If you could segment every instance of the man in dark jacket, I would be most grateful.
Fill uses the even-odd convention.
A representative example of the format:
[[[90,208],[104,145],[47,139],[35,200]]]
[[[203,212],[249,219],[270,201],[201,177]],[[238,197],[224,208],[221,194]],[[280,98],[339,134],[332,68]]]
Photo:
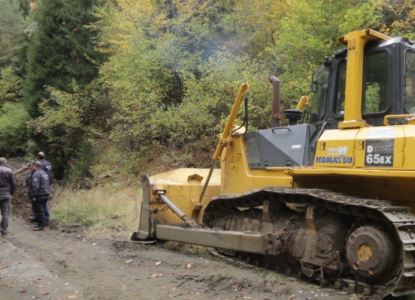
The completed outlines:
[[[0,226],[1,236],[7,235],[8,221],[10,213],[11,200],[14,193],[16,187],[16,183],[15,178],[13,172],[10,168],[6,167],[7,161],[4,157],[0,157],[0,207],[2,218]]]
[[[52,166],[50,162],[49,162],[45,159],[45,155],[43,152],[39,152],[37,155],[38,159],[42,164],[42,169],[46,172],[49,177],[49,186],[53,183],[52,178]],[[48,203],[47,201],[44,209],[46,222],[49,222],[50,218],[50,213]]]
[[[33,231],[42,231],[45,226],[45,214],[44,212],[45,206],[50,195],[49,177],[46,173],[42,168],[42,163],[39,161],[35,161],[33,165],[34,171],[31,176],[29,184],[28,191],[29,198],[33,201],[36,220],[37,222],[37,226],[33,228]]]
[[[50,179],[49,181],[49,185],[51,185],[53,183],[52,178],[52,166],[50,162],[48,162],[45,158],[45,154],[42,152],[37,153],[38,159],[42,164],[42,169],[46,172]]]

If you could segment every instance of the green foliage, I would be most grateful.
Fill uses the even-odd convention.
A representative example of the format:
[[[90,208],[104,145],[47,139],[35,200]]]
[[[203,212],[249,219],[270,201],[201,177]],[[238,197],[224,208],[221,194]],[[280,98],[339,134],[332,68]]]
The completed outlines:
[[[110,86],[109,93],[116,109],[111,120],[112,129],[109,135],[112,141],[124,145],[129,157],[137,156],[140,164],[144,164],[149,158],[146,153],[155,154],[151,149],[159,149],[161,162],[180,166],[199,158],[206,159],[212,152],[217,142],[216,135],[222,130],[239,85],[246,80],[251,86],[251,97],[248,109],[250,130],[270,127],[271,107],[271,86],[268,82],[269,75],[277,75],[282,81],[283,107],[294,107],[301,96],[309,93],[311,76],[326,55],[332,55],[339,46],[336,39],[347,32],[365,27],[379,27],[381,20],[379,9],[381,0],[368,0],[357,3],[351,1],[291,0],[249,2],[245,0],[227,1],[187,1],[185,6],[181,1],[149,1],[135,2],[120,0],[117,10],[102,9],[98,12],[105,17],[100,29],[104,43],[108,42],[113,55],[108,63],[101,68],[102,79]],[[245,109],[241,109],[237,123],[241,123]]]
[[[0,147],[1,151],[10,154],[15,154],[24,150],[25,150],[29,131],[28,133],[26,122],[29,120],[29,116],[27,112],[24,108],[23,104],[19,103],[10,103],[6,102],[0,110]]]
[[[22,84],[23,80],[19,77],[15,76],[15,72],[13,70],[11,66],[0,71],[0,106],[6,102],[20,102],[22,95]]]
[[[204,155],[209,155],[216,144],[216,136],[221,130],[240,84],[245,81],[251,81],[254,97],[251,102],[250,111],[252,128],[266,128],[269,124],[270,104],[270,86],[267,79],[271,72],[267,67],[243,53],[235,53],[234,49],[226,49],[218,38],[217,26],[225,15],[214,14],[220,9],[220,2],[208,1],[202,6],[191,0],[186,7],[178,1],[174,1],[173,6],[163,4],[158,7],[148,8],[144,17],[142,6],[140,11],[136,6],[128,2],[128,10],[121,11],[118,17],[135,21],[136,26],[131,28],[129,23],[116,22],[116,35],[111,37],[111,41],[116,41],[115,54],[102,69],[103,80],[111,83],[110,96],[117,105],[111,124],[113,128],[110,136],[113,141],[124,144],[128,150],[144,153],[155,146],[160,146],[169,151],[170,155],[179,165]],[[104,27],[100,30],[106,33],[110,31]],[[127,29],[130,34],[129,39],[125,33]],[[111,19],[117,19],[113,12]],[[135,10],[137,15],[131,15]],[[108,15],[106,11],[100,13]],[[121,2],[120,6],[127,5]]]
[[[269,126],[271,109],[270,100],[270,86],[267,80],[269,73],[260,65],[250,61],[248,57],[236,57],[230,53],[218,52],[208,61],[199,66],[200,78],[189,72],[182,76],[184,95],[182,102],[174,105],[165,106],[153,89],[143,90],[135,97],[120,99],[114,118],[114,127],[111,133],[111,137],[114,141],[128,145],[132,150],[141,151],[154,144],[165,146],[173,154],[175,150],[180,150],[184,154],[181,159],[174,155],[176,160],[180,160],[182,165],[187,161],[193,160],[202,153],[209,156],[216,143],[216,135],[221,132],[237,92],[242,83],[252,78],[251,85],[253,97],[250,103],[249,109],[251,128],[265,128]]]
[[[52,160],[57,167],[63,166],[67,166],[72,163],[71,161],[77,157],[77,153],[82,153],[83,146],[87,138],[100,137],[106,129],[106,122],[111,112],[111,105],[105,97],[105,89],[100,82],[96,81],[81,89],[74,81],[71,85],[72,93],[67,93],[55,88],[49,87],[45,90],[51,95],[39,105],[42,116],[31,120],[29,123],[30,128],[37,134],[44,136],[48,145],[49,153],[53,154]]]
[[[282,96],[288,106],[292,106],[298,101],[300,96],[308,94],[311,77],[318,65],[322,64],[325,55],[331,56],[335,50],[341,48],[336,39],[349,32],[366,26],[370,27],[377,22],[376,8],[379,2],[377,0],[363,1],[358,5],[351,1],[321,0],[299,0],[297,1],[288,1],[289,8],[285,16],[280,22],[280,29],[273,35],[276,41],[275,45],[267,50],[275,56],[275,63],[276,73],[281,74],[281,78],[283,87]]]
[[[19,9],[24,17],[28,16],[30,12],[30,5],[36,3],[36,1],[34,0],[33,1],[29,0],[17,0],[17,1],[19,4]]]
[[[262,129],[270,126],[271,112],[271,86],[268,81],[270,74],[281,78],[283,108],[294,107],[302,95],[309,94],[309,85],[313,73],[326,55],[330,56],[339,47],[336,38],[354,30],[366,28],[378,29],[388,34],[401,34],[413,38],[414,0],[395,1],[389,0],[339,1],[331,0],[263,0],[259,1],[237,0],[143,0],[139,1],[123,0],[104,2],[100,0],[43,0],[33,4],[23,0],[0,0],[11,5],[0,13],[0,68],[4,68],[0,82],[0,106],[6,103],[19,103],[21,96],[21,74],[26,66],[23,99],[31,118],[29,125],[32,134],[30,143],[47,150],[56,170],[71,169],[67,176],[76,182],[106,169],[101,160],[129,167],[127,174],[140,174],[147,162],[156,159],[167,166],[181,166],[197,161],[198,166],[209,161],[241,83],[248,82],[252,88],[248,107],[249,129]],[[118,150],[117,159],[109,158],[98,148],[104,145],[108,148],[108,154]],[[242,124],[245,112],[241,107],[236,124]],[[9,29],[3,20],[13,20],[13,30]],[[120,177],[129,177],[124,173],[111,170]],[[29,42],[25,53],[25,33]],[[26,54],[26,65],[21,63]]]
[[[82,184],[88,178],[92,177],[91,169],[90,169],[94,161],[94,154],[92,148],[91,142],[83,140],[79,144],[77,148],[73,154],[73,158],[70,163],[70,167],[69,172],[65,175],[72,183],[78,184]]]
[[[101,0],[83,0],[79,1],[59,0],[45,0],[40,2],[35,18],[37,22],[37,28],[35,33],[30,39],[28,50],[28,57],[27,78],[25,82],[25,99],[28,110],[32,117],[38,117],[40,114],[38,110],[38,104],[49,95],[44,86],[50,86],[66,92],[72,92],[71,83],[74,79],[78,85],[84,86],[97,77],[100,64],[106,59],[106,54],[96,50],[94,40],[99,34],[96,30],[84,26],[100,21],[97,17],[91,13],[95,5],[100,5]]]
[[[415,0],[396,1],[388,0],[383,0],[377,7],[377,13],[379,21],[377,28],[381,31],[388,35],[395,36],[403,36],[408,38],[412,40],[415,38],[415,32],[413,26],[415,19]]]
[[[0,0],[0,69],[11,66],[15,70],[21,68],[24,62],[22,60],[24,52],[25,42],[24,30],[25,28],[25,22],[17,0]]]

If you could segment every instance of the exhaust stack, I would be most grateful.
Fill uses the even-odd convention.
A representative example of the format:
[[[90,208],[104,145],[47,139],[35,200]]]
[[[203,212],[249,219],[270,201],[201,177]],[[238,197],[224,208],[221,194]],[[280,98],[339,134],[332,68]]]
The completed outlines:
[[[272,104],[272,115],[271,126],[272,128],[281,126],[280,121],[281,120],[280,115],[280,81],[277,77],[273,76],[272,75],[269,79],[269,80],[273,87]]]

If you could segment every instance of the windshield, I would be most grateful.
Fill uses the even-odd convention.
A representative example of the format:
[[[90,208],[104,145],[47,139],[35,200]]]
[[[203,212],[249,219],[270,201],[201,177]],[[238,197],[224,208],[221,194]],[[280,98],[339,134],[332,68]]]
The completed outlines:
[[[313,79],[312,87],[314,94],[312,100],[312,105],[310,115],[310,124],[314,124],[321,121],[324,116],[326,112],[326,105],[328,85],[329,73],[329,68],[321,65],[314,74]]]

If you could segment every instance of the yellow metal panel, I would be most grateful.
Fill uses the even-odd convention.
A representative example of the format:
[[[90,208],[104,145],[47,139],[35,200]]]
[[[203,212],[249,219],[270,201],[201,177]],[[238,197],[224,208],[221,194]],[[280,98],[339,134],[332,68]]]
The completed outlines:
[[[265,169],[256,169],[254,170],[249,168],[244,139],[242,135],[234,135],[232,138],[232,143],[227,149],[226,153],[222,154],[222,194],[239,194],[256,189],[260,189],[266,186],[271,186],[292,187],[292,177],[284,173],[285,168],[272,168],[272,171]]]
[[[368,166],[367,161],[367,154],[371,154],[368,151],[368,141],[394,140],[393,153],[390,154],[393,156],[393,166],[389,166],[388,168],[403,168],[403,153],[405,138],[403,126],[390,126],[386,127],[382,126],[380,127],[369,127],[360,129],[356,137],[355,167],[364,168],[376,168],[376,165]],[[369,158],[373,160],[373,157]],[[378,166],[384,168],[386,167]]]
[[[415,170],[410,170],[406,171],[401,169],[400,170],[388,169],[358,169],[336,168],[321,168],[305,167],[303,168],[299,167],[295,167],[289,170],[289,174],[295,177],[298,176],[306,176],[331,175],[343,175],[352,176],[375,177],[380,177],[389,178],[387,177],[396,178],[404,178],[408,177],[413,178],[415,183]]]
[[[345,167],[350,168],[354,166],[355,139],[358,129],[351,129],[347,130],[326,130],[321,137],[317,142],[315,155],[314,166],[321,167]]]
[[[156,182],[153,180],[161,180],[165,182],[171,181],[173,183],[184,183],[188,182],[188,177],[194,174],[198,174],[203,177],[202,182],[195,182],[195,184],[199,185],[204,183],[208,174],[209,169],[192,168],[178,168],[180,169],[175,169],[167,172],[154,175],[150,177],[152,182]],[[220,169],[216,169],[212,175],[210,182],[214,184],[220,184]]]
[[[404,158],[404,168],[407,169],[415,170],[415,155],[414,157],[415,149],[415,126],[413,125],[404,125],[403,128],[405,137]]]
[[[338,128],[341,129],[356,128],[360,128],[365,127],[367,123],[366,122],[365,120],[350,120],[352,121],[347,121],[339,122],[338,124]]]
[[[155,189],[165,189],[167,197],[189,217],[191,217],[191,214],[200,195],[209,172],[209,169],[182,168],[159,174],[150,177],[150,193]],[[181,219],[169,209],[166,209],[166,205],[159,201],[156,194],[151,194],[150,199],[150,209],[153,219],[164,224],[175,224],[182,223]],[[211,200],[212,197],[220,195],[220,183],[221,181],[219,169],[214,169],[210,182],[202,201],[203,205],[201,212],[196,221],[200,222],[205,208]],[[199,180],[202,176],[203,178],[200,182]]]

